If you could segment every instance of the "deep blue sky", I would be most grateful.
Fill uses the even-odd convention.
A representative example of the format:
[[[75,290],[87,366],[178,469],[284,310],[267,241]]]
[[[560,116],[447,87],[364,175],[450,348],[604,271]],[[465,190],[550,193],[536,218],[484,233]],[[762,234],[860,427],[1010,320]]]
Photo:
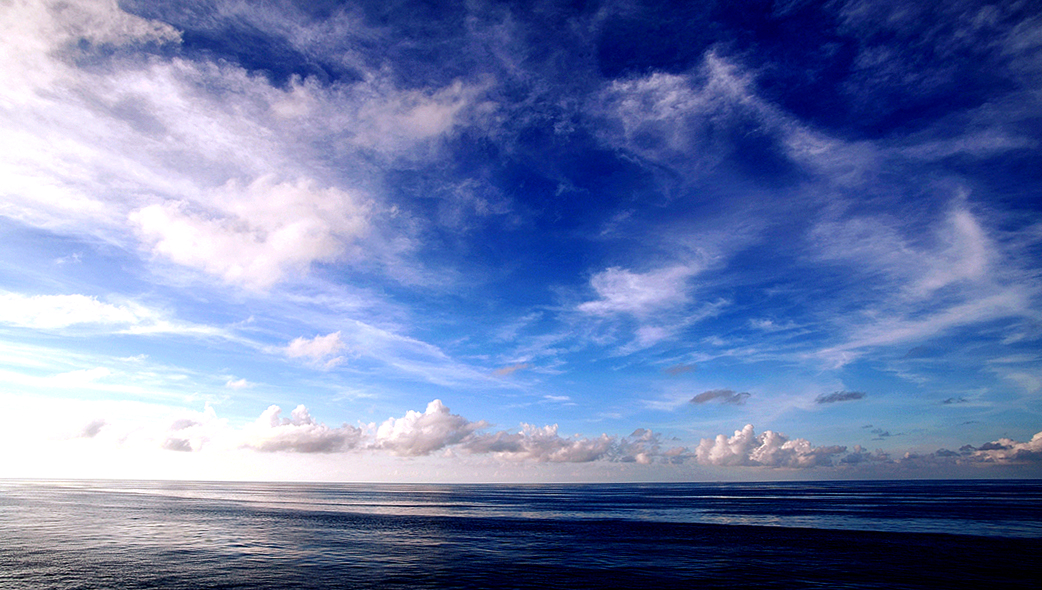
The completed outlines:
[[[664,3],[122,2],[16,2],[0,9],[0,237],[0,398],[17,418],[3,439],[27,449],[0,476],[160,477],[365,480],[578,480],[990,476],[1039,476],[1042,447],[1042,264],[1042,13],[1036,3],[788,2]]]

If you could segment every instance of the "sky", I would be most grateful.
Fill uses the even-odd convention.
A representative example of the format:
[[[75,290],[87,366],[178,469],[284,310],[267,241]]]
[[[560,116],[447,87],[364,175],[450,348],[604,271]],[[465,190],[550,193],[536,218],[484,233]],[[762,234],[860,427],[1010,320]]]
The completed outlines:
[[[681,481],[1042,476],[1042,10],[1033,2],[776,1],[710,2],[545,2],[9,0],[0,4],[0,400],[7,417],[0,432],[0,477],[432,482]]]

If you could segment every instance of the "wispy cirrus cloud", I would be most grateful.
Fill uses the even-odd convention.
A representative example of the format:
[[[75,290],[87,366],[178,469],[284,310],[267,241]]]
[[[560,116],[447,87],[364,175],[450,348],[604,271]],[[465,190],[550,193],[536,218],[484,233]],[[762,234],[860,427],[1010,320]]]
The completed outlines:
[[[0,292],[0,323],[16,327],[76,334],[117,333],[147,335],[160,335],[177,334],[204,338],[215,337],[234,340],[240,338],[224,328],[181,321],[171,317],[165,312],[124,298],[114,303],[100,301],[97,297],[80,294],[50,295],[29,295],[20,293]]]

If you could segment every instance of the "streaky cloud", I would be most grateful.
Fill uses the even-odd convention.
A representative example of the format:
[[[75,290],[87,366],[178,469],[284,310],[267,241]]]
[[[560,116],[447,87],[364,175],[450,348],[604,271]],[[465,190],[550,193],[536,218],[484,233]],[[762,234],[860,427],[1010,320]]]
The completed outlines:
[[[714,401],[722,404],[737,405],[743,405],[752,394],[745,392],[736,392],[730,389],[715,389],[703,392],[691,398],[690,403],[697,404],[702,404]]]
[[[829,394],[821,394],[815,399],[815,403],[820,404],[825,404],[859,400],[865,398],[867,394],[865,392],[857,391],[837,391]]]

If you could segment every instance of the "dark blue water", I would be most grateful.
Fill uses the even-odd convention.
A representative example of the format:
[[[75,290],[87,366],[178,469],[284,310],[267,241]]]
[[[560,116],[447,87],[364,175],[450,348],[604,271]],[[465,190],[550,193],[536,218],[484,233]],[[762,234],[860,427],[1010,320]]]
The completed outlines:
[[[850,482],[730,484],[538,485],[391,485],[144,482],[46,482],[0,481],[0,588],[207,588],[787,588],[1040,588],[1042,576],[1042,481]]]

